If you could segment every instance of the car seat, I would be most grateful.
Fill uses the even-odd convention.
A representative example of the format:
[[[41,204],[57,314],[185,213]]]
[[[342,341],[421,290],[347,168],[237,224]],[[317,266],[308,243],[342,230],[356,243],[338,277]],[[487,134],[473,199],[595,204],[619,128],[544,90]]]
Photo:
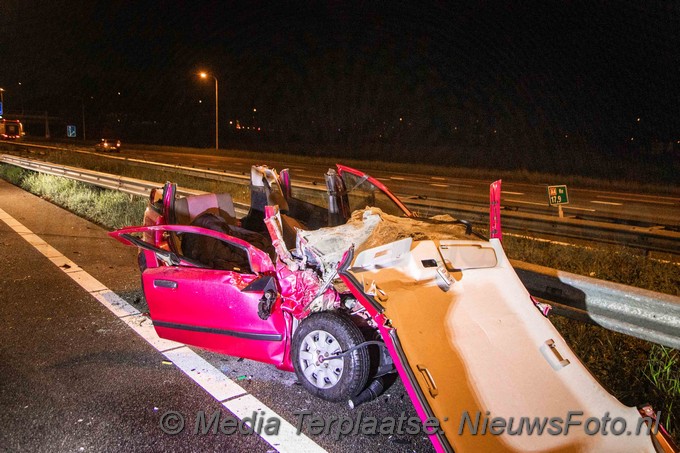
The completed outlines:
[[[238,223],[231,195],[226,193],[208,193],[206,194],[189,196],[176,199],[174,205],[174,217],[177,224],[184,224],[189,225],[200,215],[209,210],[213,210],[229,224],[234,226]]]

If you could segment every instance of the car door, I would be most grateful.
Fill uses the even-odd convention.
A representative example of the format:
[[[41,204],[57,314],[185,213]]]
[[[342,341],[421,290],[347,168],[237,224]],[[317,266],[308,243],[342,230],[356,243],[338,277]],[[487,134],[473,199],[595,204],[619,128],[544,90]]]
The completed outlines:
[[[160,337],[204,348],[212,351],[280,365],[283,361],[285,343],[287,339],[286,324],[278,303],[274,304],[265,320],[258,314],[261,300],[268,289],[276,293],[274,267],[268,255],[245,241],[222,233],[197,227],[181,225],[154,226],[125,228],[110,234],[123,243],[137,246],[156,255],[157,263],[150,263],[142,274],[144,292],[155,329]],[[136,236],[148,236],[157,232],[165,233],[202,235],[222,242],[245,253],[248,261],[248,268],[222,269],[209,268],[175,251],[162,250]]]
[[[413,217],[414,215],[384,184],[367,174],[353,168],[337,164],[338,173],[342,178],[348,195],[350,207],[350,213],[358,209],[362,209],[368,206],[378,207],[386,213],[392,215]]]

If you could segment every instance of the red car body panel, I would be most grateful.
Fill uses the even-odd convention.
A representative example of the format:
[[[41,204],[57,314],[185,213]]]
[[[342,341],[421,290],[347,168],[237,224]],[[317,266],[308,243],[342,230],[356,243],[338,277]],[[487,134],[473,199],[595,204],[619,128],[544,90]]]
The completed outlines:
[[[189,263],[182,267],[168,266],[158,266],[154,250],[144,249],[148,264],[150,255],[154,263],[141,274],[151,318],[160,337],[200,347],[221,353],[243,357],[272,364],[281,369],[293,371],[289,353],[289,347],[292,324],[291,315],[283,310],[282,299],[277,300],[268,319],[264,320],[258,316],[258,303],[264,291],[244,291],[249,285],[262,276],[275,275],[276,270],[267,254],[241,239],[203,228],[183,225],[154,225],[146,227],[129,227],[110,233],[112,237],[128,245],[138,245],[131,242],[128,235],[135,233],[150,235],[166,232],[203,234],[239,246],[247,251],[253,274],[194,267]],[[293,288],[298,289],[294,282]]]
[[[248,274],[240,274],[235,272],[196,268],[178,270],[174,267],[164,266],[145,270],[143,277],[145,287],[155,287],[154,291],[149,291],[147,299],[150,313],[159,336],[183,343],[200,346],[221,353],[238,356],[273,364],[281,368],[284,361],[284,350],[289,336],[280,306],[276,306],[267,320],[259,319],[257,306],[262,293],[242,291],[259,276]]]

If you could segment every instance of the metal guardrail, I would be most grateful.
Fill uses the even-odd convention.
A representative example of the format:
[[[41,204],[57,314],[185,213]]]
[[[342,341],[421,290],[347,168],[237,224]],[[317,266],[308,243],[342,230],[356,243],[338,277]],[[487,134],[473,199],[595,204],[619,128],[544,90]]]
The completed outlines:
[[[633,226],[601,221],[570,218],[558,218],[548,215],[503,210],[503,225],[506,230],[522,233],[531,233],[623,245],[648,251],[655,251],[680,255],[680,232],[652,227]],[[159,168],[201,178],[247,185],[250,176],[235,172],[200,169],[180,165],[146,161],[141,159],[97,153],[85,150],[21,143],[20,146],[63,150],[123,161],[130,165],[152,168]],[[424,216],[431,216],[439,214],[449,214],[455,217],[465,219],[477,225],[486,226],[488,221],[488,208],[464,203],[433,199],[421,199],[397,194],[408,208]],[[324,187],[298,181],[293,183],[293,190],[325,191]]]
[[[30,170],[42,173],[56,176],[60,176],[94,185],[100,187],[140,196],[148,196],[150,190],[163,185],[161,184],[138,179],[78,168],[69,166],[54,164],[2,154],[0,157],[0,162],[6,163]],[[187,189],[182,190],[187,195],[194,195],[204,193],[204,192]]]
[[[89,170],[69,166],[54,164],[3,154],[0,157],[0,162],[20,167],[26,169],[55,176],[59,176],[94,185],[98,187],[114,190],[130,194],[144,197],[148,197],[151,190],[155,188],[162,187],[163,183],[154,182]],[[204,194],[207,192],[184,188],[178,188],[178,194],[186,196]],[[234,202],[234,206],[237,212],[244,214],[249,210],[246,204]]]
[[[678,349],[680,349],[680,297],[673,296],[616,283],[596,279],[519,261],[511,260],[512,264],[523,283],[532,295],[551,304],[555,313],[579,320],[596,324],[611,330]]]
[[[512,264],[523,283],[532,295],[552,304],[556,313],[575,319],[600,325],[608,329],[667,346],[680,349],[680,298],[624,285],[618,284],[518,261],[511,260]],[[161,183],[153,182],[61,165],[52,164],[6,155],[0,155],[0,162],[47,174],[65,177],[109,189],[146,197],[152,188],[161,187]],[[185,189],[177,191],[183,195],[193,195],[205,193],[200,191]],[[243,204],[237,204],[237,209],[242,215],[249,208]]]
[[[537,233],[560,237],[594,241],[602,243],[617,244],[645,250],[680,254],[680,232],[665,230],[657,228],[625,225],[607,222],[570,218],[557,218],[549,215],[520,213],[503,209],[503,229],[519,232],[526,232]],[[445,213],[458,218],[463,218],[475,224],[482,225],[487,225],[489,212],[487,207],[472,206],[454,203],[423,200],[406,200],[406,205],[411,209],[427,216]]]

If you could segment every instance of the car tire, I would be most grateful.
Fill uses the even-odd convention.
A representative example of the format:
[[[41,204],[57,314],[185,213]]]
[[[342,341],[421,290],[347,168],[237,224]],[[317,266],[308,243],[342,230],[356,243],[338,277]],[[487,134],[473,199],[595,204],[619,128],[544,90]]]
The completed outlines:
[[[293,335],[292,350],[292,361],[297,376],[302,386],[310,393],[322,399],[334,402],[345,401],[357,395],[366,386],[370,366],[367,348],[359,348],[345,356],[334,359],[325,358],[360,344],[365,341],[360,329],[345,315],[335,312],[314,313],[303,321]],[[325,357],[319,362],[319,356]]]

